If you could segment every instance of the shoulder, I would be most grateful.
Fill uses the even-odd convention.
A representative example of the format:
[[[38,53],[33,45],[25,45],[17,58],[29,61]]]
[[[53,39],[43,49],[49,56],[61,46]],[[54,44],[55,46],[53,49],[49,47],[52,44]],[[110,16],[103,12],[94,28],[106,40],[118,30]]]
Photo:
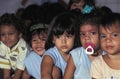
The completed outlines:
[[[77,48],[76,48],[71,51],[70,52],[71,55],[74,56],[80,56],[84,54],[86,54],[85,51],[83,47],[79,47]]]
[[[41,57],[33,51],[32,52],[31,51],[25,59],[25,61],[30,61],[34,59],[41,59]]]
[[[103,60],[103,56],[101,55],[97,57],[92,61],[92,64],[97,64],[101,65]]]

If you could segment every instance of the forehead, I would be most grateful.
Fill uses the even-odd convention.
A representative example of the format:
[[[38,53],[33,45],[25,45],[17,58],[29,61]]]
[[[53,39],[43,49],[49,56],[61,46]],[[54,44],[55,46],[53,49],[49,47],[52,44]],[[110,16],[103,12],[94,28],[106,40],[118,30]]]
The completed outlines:
[[[16,28],[12,25],[1,25],[0,28],[1,31],[6,30],[16,30]]]
[[[80,31],[85,31],[94,30],[98,30],[98,27],[94,25],[84,24],[86,25],[82,25],[80,28]]]
[[[113,25],[101,26],[100,27],[100,32],[107,31],[116,32],[120,32],[120,24],[111,24]]]

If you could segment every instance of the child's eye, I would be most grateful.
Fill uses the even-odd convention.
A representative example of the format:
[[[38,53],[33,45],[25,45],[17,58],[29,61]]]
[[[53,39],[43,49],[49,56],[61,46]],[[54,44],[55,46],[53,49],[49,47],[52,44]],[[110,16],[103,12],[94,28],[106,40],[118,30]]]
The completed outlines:
[[[33,38],[32,42],[38,41],[34,39]]]
[[[118,33],[114,33],[113,32],[112,37],[118,37],[120,35]]]
[[[8,34],[10,35],[14,35],[14,33],[12,32],[10,33]]]
[[[1,38],[2,37],[6,35],[3,33],[0,34]]]
[[[106,35],[102,35],[101,33],[100,37],[101,39],[105,39],[106,37]]]
[[[41,38],[42,41],[46,41],[46,38]]]
[[[84,37],[86,35],[84,33],[80,33],[80,37]]]
[[[60,38],[60,35],[57,35],[54,37],[59,38]]]
[[[73,35],[66,35],[67,38],[72,38]]]
[[[96,32],[91,32],[91,35],[96,35],[98,33]]]

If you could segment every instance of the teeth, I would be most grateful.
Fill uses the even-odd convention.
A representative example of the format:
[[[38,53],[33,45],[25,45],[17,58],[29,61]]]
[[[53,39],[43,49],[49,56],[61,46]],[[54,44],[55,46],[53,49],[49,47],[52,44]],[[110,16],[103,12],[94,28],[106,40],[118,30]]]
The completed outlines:
[[[36,50],[40,51],[41,50],[43,49],[41,48],[36,48]]]

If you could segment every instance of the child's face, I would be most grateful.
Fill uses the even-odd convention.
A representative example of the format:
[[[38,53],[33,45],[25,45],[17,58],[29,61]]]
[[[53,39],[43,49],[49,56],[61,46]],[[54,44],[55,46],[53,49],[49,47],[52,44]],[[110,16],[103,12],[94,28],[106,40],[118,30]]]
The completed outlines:
[[[39,35],[37,34],[33,35],[31,42],[32,47],[33,51],[37,53],[38,55],[42,56],[45,51],[45,43],[47,38],[47,34],[43,33],[45,34],[41,34]]]
[[[72,35],[71,35],[64,33],[63,35],[57,36],[53,36],[53,42],[58,49],[61,53],[68,53],[68,50],[69,52],[72,48],[74,44],[74,38],[76,38]]]
[[[102,27],[100,27],[100,36],[101,48],[109,54],[116,54],[120,53],[120,26],[118,25],[112,25],[112,27],[106,29],[106,30]]]
[[[95,49],[98,49],[99,45],[99,39],[98,35],[99,37],[98,32],[98,27],[97,27],[93,25],[85,24],[86,25],[82,25],[80,28],[80,40],[83,47],[85,48],[85,45],[88,43],[93,43],[95,45]]]
[[[82,10],[83,7],[85,3],[84,4],[84,0],[82,0],[78,2],[75,2],[71,5],[70,9],[73,10],[74,9],[78,9]]]
[[[11,26],[3,25],[2,25],[0,29],[0,40],[7,46],[11,48],[15,46],[21,37],[21,34],[19,33],[18,32],[14,26],[10,25]]]

